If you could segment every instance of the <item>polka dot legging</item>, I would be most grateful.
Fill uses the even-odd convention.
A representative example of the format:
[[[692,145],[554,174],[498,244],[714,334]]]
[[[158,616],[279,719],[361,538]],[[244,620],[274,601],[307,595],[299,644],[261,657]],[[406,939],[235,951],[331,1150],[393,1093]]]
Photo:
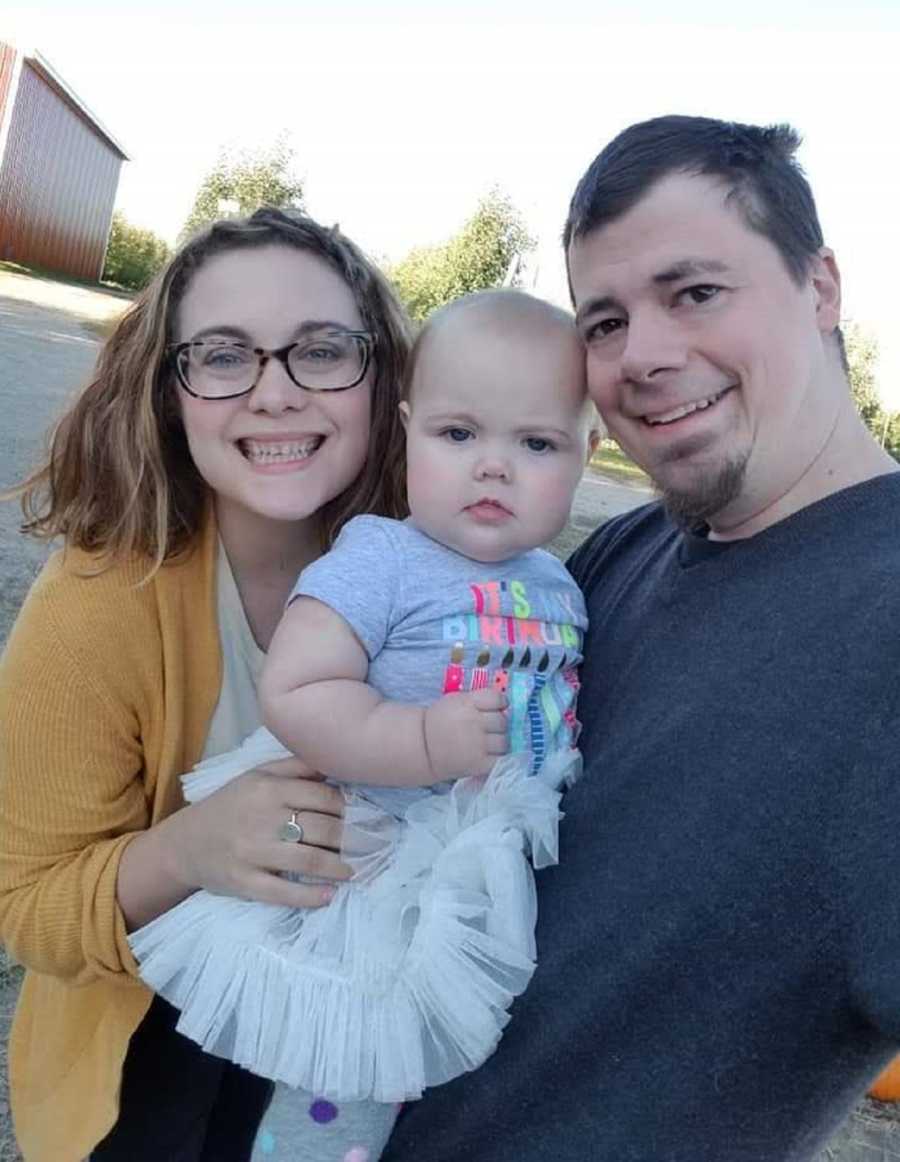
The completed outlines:
[[[369,1102],[332,1102],[304,1091],[276,1084],[272,1100],[257,1133],[252,1154],[252,1162],[377,1162],[386,1144],[401,1105]]]

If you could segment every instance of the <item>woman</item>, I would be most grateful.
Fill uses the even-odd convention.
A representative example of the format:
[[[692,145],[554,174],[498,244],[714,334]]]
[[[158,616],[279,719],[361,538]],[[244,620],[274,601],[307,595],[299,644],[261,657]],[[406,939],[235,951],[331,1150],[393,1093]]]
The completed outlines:
[[[65,538],[25,601],[0,667],[0,939],[28,967],[9,1047],[15,1129],[28,1162],[123,1159],[246,1159],[268,1092],[268,1084],[194,1048],[173,1031],[174,1014],[139,983],[125,935],[197,889],[301,906],[324,903],[330,890],[282,877],[283,871],[340,879],[340,797],[293,760],[255,770],[203,802],[184,808],[177,776],[201,758],[230,748],[258,724],[254,683],[276,622],[297,575],[355,514],[402,514],[402,451],[397,399],[409,339],[406,317],[385,280],[348,239],[295,213],[263,209],[246,220],[217,223],[190,241],[127,312],[102,353],[94,379],[57,427],[48,462],[22,486],[28,532]],[[289,822],[302,818],[304,842],[292,844]]]

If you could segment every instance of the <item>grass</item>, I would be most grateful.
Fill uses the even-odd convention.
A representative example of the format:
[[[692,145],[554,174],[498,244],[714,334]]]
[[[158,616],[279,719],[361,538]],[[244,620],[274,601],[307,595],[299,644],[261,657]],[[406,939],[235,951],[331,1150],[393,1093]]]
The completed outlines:
[[[10,261],[0,260],[0,272],[4,272],[29,276],[34,276],[34,272],[32,269]]]
[[[590,461],[590,468],[623,483],[628,483],[650,487],[650,481],[646,474],[610,439],[606,439],[601,442]]]

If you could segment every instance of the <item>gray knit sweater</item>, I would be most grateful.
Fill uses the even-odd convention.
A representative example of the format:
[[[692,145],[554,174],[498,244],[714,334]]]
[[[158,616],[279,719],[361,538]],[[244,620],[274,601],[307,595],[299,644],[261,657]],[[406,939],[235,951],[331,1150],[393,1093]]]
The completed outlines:
[[[900,789],[900,480],[897,473],[837,493],[748,540],[724,546],[676,530],[656,503],[609,522],[575,555],[570,567],[585,591],[591,621],[580,702],[587,773],[566,799],[560,865],[539,875],[539,968],[495,1056],[479,1071],[432,1092],[402,1115],[384,1162],[800,1162],[811,1158],[900,1044],[900,877],[897,859]]]

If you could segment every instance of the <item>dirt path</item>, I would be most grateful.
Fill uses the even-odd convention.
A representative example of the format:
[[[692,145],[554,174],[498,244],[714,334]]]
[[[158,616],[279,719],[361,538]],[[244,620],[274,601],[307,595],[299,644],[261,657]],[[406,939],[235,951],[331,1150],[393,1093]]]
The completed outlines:
[[[67,397],[86,381],[94,365],[100,347],[95,327],[120,313],[128,302],[119,297],[0,271],[0,445],[0,491],[18,481],[37,461],[48,427],[60,411]],[[17,504],[0,504],[0,644],[4,640],[13,616],[46,553],[43,547],[17,533],[22,514]]]
[[[0,270],[0,298],[13,299],[38,307],[58,311],[72,318],[99,323],[104,323],[118,316],[128,304],[130,297],[124,294],[63,283],[49,279]]]
[[[99,349],[96,328],[121,312],[128,302],[117,296],[0,271],[0,416],[0,491],[21,478],[37,459],[47,429],[69,394],[83,383],[93,367]],[[46,556],[47,549],[17,532],[22,515],[17,504],[0,504],[0,648],[4,641],[29,584]],[[0,949],[0,1162],[11,1162],[20,1158],[13,1142],[9,1113],[5,1046],[20,974],[10,967]]]

